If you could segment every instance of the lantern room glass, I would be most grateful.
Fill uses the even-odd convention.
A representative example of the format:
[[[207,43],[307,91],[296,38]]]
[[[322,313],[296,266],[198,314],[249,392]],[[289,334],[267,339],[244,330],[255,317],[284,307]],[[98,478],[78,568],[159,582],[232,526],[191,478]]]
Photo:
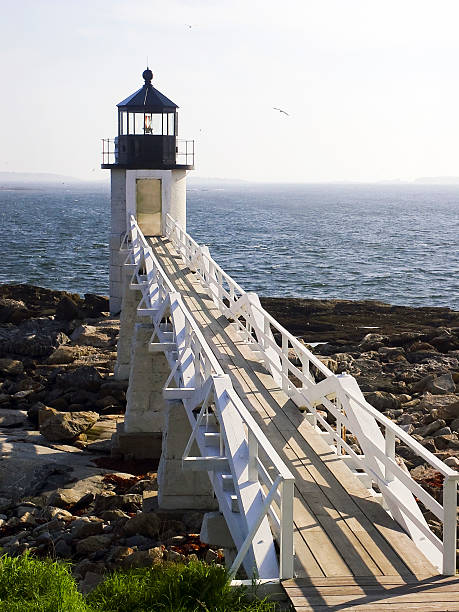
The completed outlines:
[[[119,111],[119,135],[146,135],[175,136],[175,113],[158,113],[138,112],[134,113],[125,111]]]

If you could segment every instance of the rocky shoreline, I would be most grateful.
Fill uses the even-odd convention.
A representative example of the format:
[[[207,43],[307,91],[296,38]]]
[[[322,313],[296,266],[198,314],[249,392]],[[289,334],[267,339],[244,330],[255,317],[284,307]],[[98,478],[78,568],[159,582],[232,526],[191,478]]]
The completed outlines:
[[[30,550],[36,554],[71,559],[82,589],[90,588],[108,568],[148,566],[163,560],[197,558],[220,562],[223,551],[211,549],[198,539],[203,515],[199,512],[158,512],[156,470],[155,462],[119,460],[110,455],[110,440],[118,422],[124,418],[126,383],[113,379],[119,321],[108,316],[108,298],[92,295],[81,296],[27,285],[0,285],[0,551],[14,555]],[[334,373],[347,372],[355,376],[368,401],[454,469],[459,467],[459,313],[445,308],[413,308],[393,306],[379,302],[322,301],[281,298],[262,298],[262,303],[280,323],[306,343],[320,343],[312,349]],[[441,480],[436,472],[427,466],[406,447],[398,444],[397,451],[414,477],[436,495],[441,495]],[[441,527],[431,516],[433,529],[440,534]],[[347,440],[359,450],[351,435]]]

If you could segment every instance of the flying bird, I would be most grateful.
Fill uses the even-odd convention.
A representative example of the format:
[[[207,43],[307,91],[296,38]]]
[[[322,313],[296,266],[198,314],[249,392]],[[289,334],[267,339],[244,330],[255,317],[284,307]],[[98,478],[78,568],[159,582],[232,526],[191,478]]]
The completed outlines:
[[[288,116],[290,116],[290,114],[284,110],[276,107],[273,107],[274,110],[278,110],[279,112],[284,114]]]

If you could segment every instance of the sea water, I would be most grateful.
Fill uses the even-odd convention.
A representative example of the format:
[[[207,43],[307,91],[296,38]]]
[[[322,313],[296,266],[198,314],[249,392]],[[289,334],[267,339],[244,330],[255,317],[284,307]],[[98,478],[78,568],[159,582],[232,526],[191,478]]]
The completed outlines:
[[[459,307],[459,186],[399,185],[284,185],[242,183],[193,183],[188,186],[188,230],[197,242],[208,245],[215,260],[245,289],[267,296],[290,296],[310,298],[374,299],[396,304]],[[108,294],[108,245],[110,198],[108,185],[84,185],[42,185],[0,190],[0,224],[2,239],[2,251],[0,261],[0,283],[29,283],[83,294],[89,292]]]

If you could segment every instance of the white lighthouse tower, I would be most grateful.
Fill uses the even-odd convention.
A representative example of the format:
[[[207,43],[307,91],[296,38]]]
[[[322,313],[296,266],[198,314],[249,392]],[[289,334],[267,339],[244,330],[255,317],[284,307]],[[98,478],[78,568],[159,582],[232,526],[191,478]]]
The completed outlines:
[[[122,297],[122,256],[120,252],[121,243],[127,229],[129,216],[134,213],[144,236],[164,235],[167,212],[185,228],[186,224],[186,171],[194,168],[194,141],[178,141],[178,106],[152,86],[153,73],[148,67],[143,73],[144,85],[117,105],[118,111],[118,136],[113,140],[103,140],[103,168],[111,170],[111,219],[110,242],[110,310],[112,314],[120,313]]]

